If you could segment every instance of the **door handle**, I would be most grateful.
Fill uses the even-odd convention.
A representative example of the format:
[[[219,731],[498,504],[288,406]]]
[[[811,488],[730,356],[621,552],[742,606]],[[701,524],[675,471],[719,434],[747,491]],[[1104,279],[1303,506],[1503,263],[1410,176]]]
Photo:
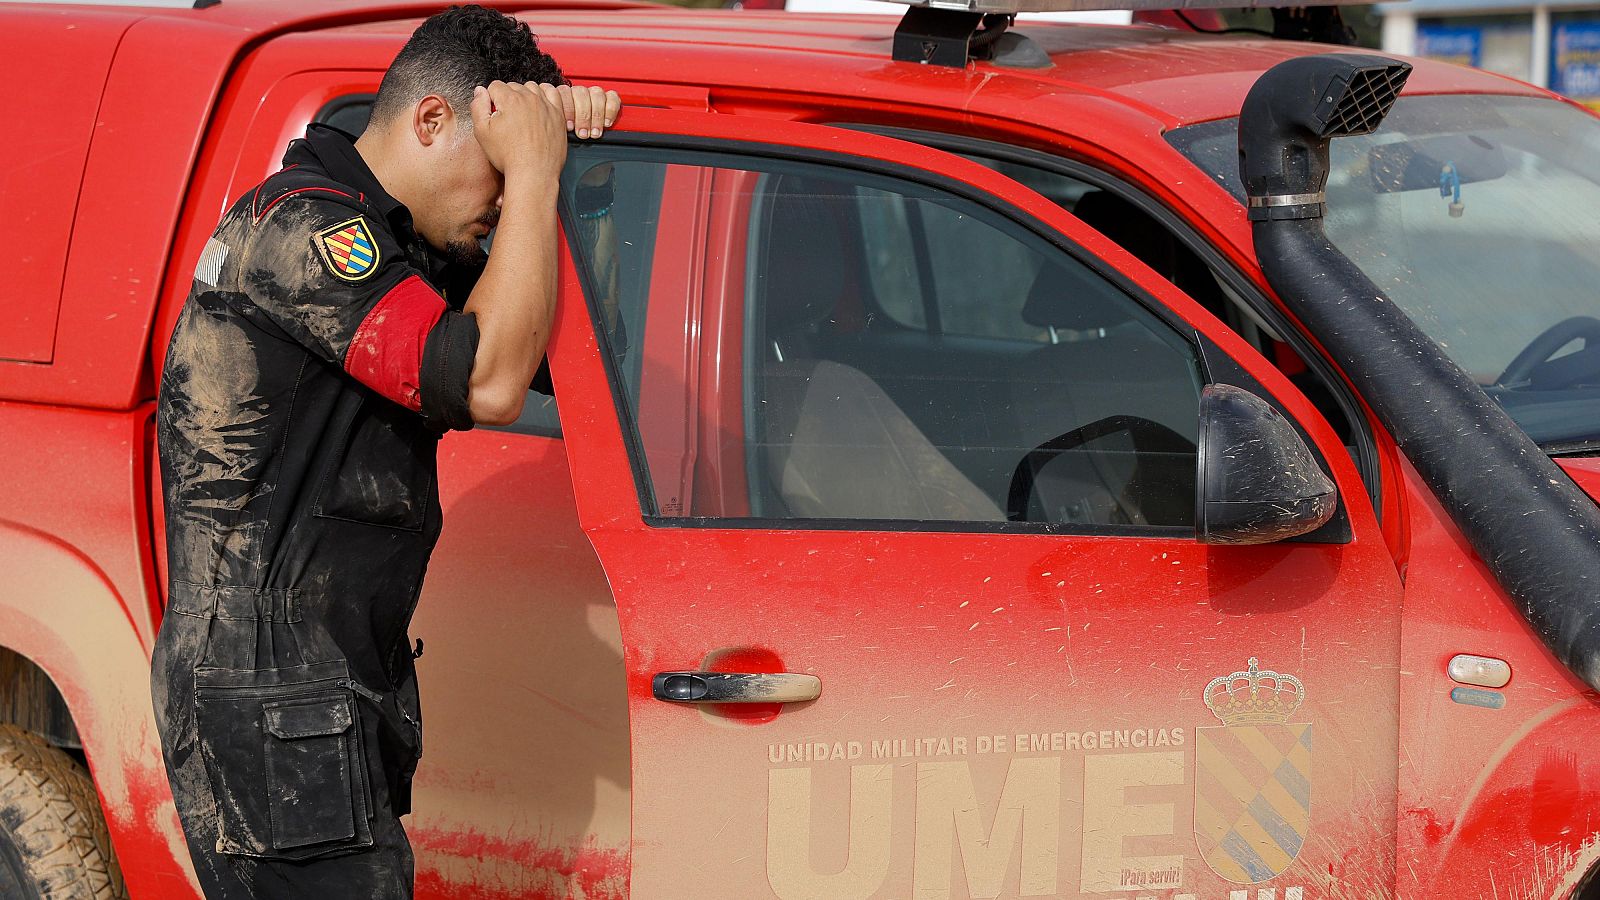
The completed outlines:
[[[677,703],[789,703],[810,701],[820,696],[820,679],[812,675],[785,673],[736,673],[693,671],[657,672],[652,681],[653,696],[659,700]]]

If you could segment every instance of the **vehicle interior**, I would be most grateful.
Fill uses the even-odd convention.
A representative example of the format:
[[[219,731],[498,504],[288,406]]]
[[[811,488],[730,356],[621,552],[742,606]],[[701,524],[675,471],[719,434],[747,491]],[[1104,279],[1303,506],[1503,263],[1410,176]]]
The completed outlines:
[[[1320,375],[1311,370],[1293,346],[1286,342],[1237,291],[1230,287],[1222,273],[1198,254],[1171,228],[1129,198],[1129,193],[1097,186],[1061,173],[1019,163],[995,160],[976,154],[967,154],[968,158],[992,168],[1032,188],[1113,241],[1168,280],[1227,325],[1278,367],[1308,398],[1348,446],[1353,442],[1349,419]]]

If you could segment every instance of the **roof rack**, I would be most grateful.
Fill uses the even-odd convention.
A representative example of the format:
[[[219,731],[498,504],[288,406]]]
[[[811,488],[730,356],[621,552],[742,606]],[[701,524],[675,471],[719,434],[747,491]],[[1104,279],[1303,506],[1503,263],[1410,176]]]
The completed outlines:
[[[893,60],[964,68],[969,60],[980,59],[1011,67],[1041,67],[1051,65],[1047,55],[1023,35],[1006,32],[1018,12],[1075,12],[1121,10],[1172,10],[1249,7],[1274,8],[1275,37],[1349,44],[1337,7],[1367,0],[1326,0],[1313,6],[1292,0],[890,0],[910,5],[894,33]]]
[[[1010,15],[912,5],[907,11],[895,31],[892,52],[893,60],[952,67],[964,67],[969,59],[992,59],[994,45],[1009,26],[1014,16]]]

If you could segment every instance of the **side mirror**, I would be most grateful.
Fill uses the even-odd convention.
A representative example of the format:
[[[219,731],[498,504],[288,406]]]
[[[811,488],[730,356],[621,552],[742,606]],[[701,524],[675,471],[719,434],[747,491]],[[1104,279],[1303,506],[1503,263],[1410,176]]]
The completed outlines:
[[[1269,543],[1308,533],[1322,526],[1333,516],[1337,503],[1335,487],[1289,422],[1268,403],[1244,389],[1224,384],[1206,385],[1200,400],[1197,485],[1196,530],[1201,543],[1237,545]]]

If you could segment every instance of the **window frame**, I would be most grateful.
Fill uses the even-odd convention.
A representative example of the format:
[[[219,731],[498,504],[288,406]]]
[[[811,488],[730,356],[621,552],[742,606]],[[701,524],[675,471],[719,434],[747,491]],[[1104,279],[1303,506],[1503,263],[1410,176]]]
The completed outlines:
[[[1125,274],[1032,215],[997,196],[957,179],[913,166],[852,155],[845,151],[821,150],[755,141],[679,134],[622,131],[609,133],[603,143],[583,146],[599,151],[613,147],[663,152],[660,164],[709,165],[748,170],[748,163],[762,160],[812,164],[895,179],[964,199],[1012,222],[1105,280],[1193,348],[1202,385],[1217,382],[1219,373],[1275,403],[1271,394],[1207,336],[1160,303]],[[1193,526],[1106,525],[1074,523],[847,518],[660,516],[637,419],[627,403],[627,387],[601,319],[594,279],[584,248],[579,247],[564,174],[558,210],[600,356],[638,498],[642,522],[652,528],[710,528],[736,530],[829,531],[1071,535],[1126,538],[1195,536]],[[1297,538],[1296,542],[1342,543],[1350,539],[1350,524],[1343,503],[1332,521],[1316,532]],[[1293,417],[1289,417],[1325,471],[1330,469],[1320,449]]]

